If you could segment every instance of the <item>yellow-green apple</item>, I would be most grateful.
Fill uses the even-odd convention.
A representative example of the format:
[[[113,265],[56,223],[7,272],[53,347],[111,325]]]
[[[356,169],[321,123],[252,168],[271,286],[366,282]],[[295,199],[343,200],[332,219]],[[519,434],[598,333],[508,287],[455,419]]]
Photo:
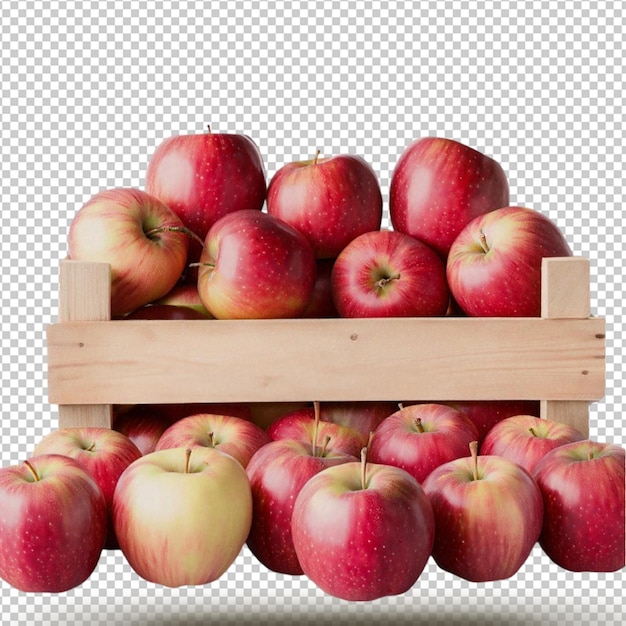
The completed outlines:
[[[443,316],[447,312],[450,297],[444,263],[431,248],[414,238],[396,231],[380,230],[362,234],[350,242],[337,257],[331,275],[333,296],[336,308],[342,317],[402,317]]]
[[[453,140],[440,137],[427,137],[414,140],[402,153],[394,168],[390,184],[389,208],[391,221],[395,230],[413,236],[432,247],[444,260],[456,237],[467,224],[476,217],[509,204],[509,188],[506,175],[498,162],[473,148]]]
[[[182,282],[177,284],[166,294],[152,304],[165,304],[191,308],[196,310],[203,314],[206,318],[213,318],[203,305],[198,293],[197,284],[184,283]]]
[[[141,190],[129,188],[117,188],[102,191],[96,194],[83,205],[71,220],[68,236],[68,253],[71,260],[109,263],[111,270],[111,315],[122,315],[161,297],[171,290],[179,279],[185,266],[188,244],[188,234],[181,220],[163,202]]]
[[[342,154],[320,159],[318,151],[313,159],[289,163],[280,168],[271,179],[267,192],[267,212],[285,221],[303,233],[312,245],[317,258],[335,258],[348,243],[359,235],[380,228],[382,219],[382,197],[377,177],[370,165],[361,156]]]
[[[432,554],[436,563],[443,569],[472,582],[485,582],[509,578],[516,573],[528,557],[539,536],[543,520],[543,500],[537,484],[527,471],[512,461],[498,456],[477,456],[478,444],[473,441],[471,457],[459,458],[437,467],[423,482],[422,486],[432,505],[435,517],[435,537]]]
[[[407,472],[395,467],[370,463],[366,459],[367,448],[363,448],[361,462],[352,462],[328,468],[312,477],[297,495],[291,522],[293,541],[297,556],[305,574],[326,593],[345,600],[356,601],[370,601],[386,596],[405,593],[416,583],[430,556],[434,540],[435,528],[434,516],[429,500],[420,486]]]
[[[315,281],[311,298],[302,316],[308,318],[335,318],[339,316],[334,303],[332,292],[331,276],[334,263],[334,259],[318,259],[316,262],[316,274]]]
[[[207,235],[200,261],[198,276],[198,291],[203,304],[212,315],[219,319],[270,318],[298,317],[303,313],[311,298],[315,281],[315,258],[311,247],[304,235],[276,217],[255,210],[242,210],[224,216],[213,225]]]
[[[290,439],[305,442],[315,442],[320,448],[327,437],[334,451],[348,454],[358,457],[363,446],[363,437],[360,432],[352,428],[328,421],[323,421],[323,411],[319,402],[315,402],[313,407],[309,407],[297,410],[279,418],[266,429],[267,435],[273,440]]]
[[[124,319],[131,320],[152,320],[156,319],[163,320],[206,320],[207,316],[194,308],[169,304],[147,304],[136,309],[124,317]]]
[[[507,418],[494,425],[484,439],[479,452],[484,455],[496,455],[505,457],[519,464],[532,474],[539,461],[550,451],[555,448],[568,443],[584,440],[585,436],[577,429],[572,426],[551,420],[528,415],[515,415]]]
[[[153,452],[160,437],[173,421],[159,406],[147,404],[139,404],[122,408],[115,405],[113,412],[113,429],[127,436],[137,447],[143,455]]]
[[[408,472],[420,483],[439,465],[460,457],[466,456],[470,442],[477,438],[477,430],[473,423],[462,413],[446,405],[431,403],[408,405],[384,419],[374,431],[370,444],[369,458],[372,462],[391,465],[402,468]]]
[[[541,267],[543,257],[570,257],[572,253],[562,232],[555,223],[538,211],[529,208],[508,206],[501,208],[476,218],[461,231],[451,247],[447,262],[447,278],[454,299],[467,315],[485,317],[498,316],[531,317],[541,315]]]
[[[249,483],[244,469],[233,457],[214,448],[197,447],[193,449],[178,448],[156,451],[142,457],[130,465],[119,479],[113,502],[113,519],[121,550],[136,573],[148,581],[170,587],[189,585],[203,585],[216,580],[230,567],[244,545],[252,520],[252,502]]]
[[[261,154],[255,142],[249,137],[241,134],[221,133],[212,133],[209,127],[206,133],[176,135],[166,138],[157,146],[148,163],[145,184],[146,191],[162,200],[179,216],[184,224],[203,241],[211,226],[221,217],[232,212],[245,209],[260,210],[265,200],[266,192],[265,172]],[[198,262],[202,247],[195,241],[190,243],[188,263]]]
[[[93,477],[104,495],[107,508],[108,526],[105,548],[118,548],[111,516],[113,496],[116,484],[123,471],[134,461],[142,456],[141,452],[130,438],[120,432],[106,428],[85,426],[87,427],[62,428],[54,430],[41,439],[33,450],[32,457],[55,454],[71,457]]]
[[[107,533],[107,513],[104,495],[94,480],[75,459],[61,455],[43,455],[18,465],[0,469],[0,578],[21,591],[61,593],[79,586],[93,573],[101,554]]]
[[[200,447],[215,448],[234,457],[245,468],[253,454],[260,448],[271,440],[267,433],[260,427],[250,421],[235,416],[204,413],[201,413],[185,417],[173,423],[161,436],[156,446],[156,450],[160,450],[181,447],[189,448]]]
[[[549,452],[535,468],[534,475],[543,497],[544,507],[544,521],[539,543],[548,556],[562,568],[572,571],[612,572],[626,567],[625,502],[625,452],[622,447],[605,442],[584,440],[563,445]]]
[[[246,470],[251,486],[254,514],[247,544],[251,551],[263,565],[275,572],[300,576],[303,572],[298,561],[293,544],[291,526],[291,519],[295,498],[308,479],[327,467],[356,460],[355,456],[334,449],[328,439],[320,446],[313,440],[309,443],[290,439],[283,439],[270,442],[258,450],[249,461]]]

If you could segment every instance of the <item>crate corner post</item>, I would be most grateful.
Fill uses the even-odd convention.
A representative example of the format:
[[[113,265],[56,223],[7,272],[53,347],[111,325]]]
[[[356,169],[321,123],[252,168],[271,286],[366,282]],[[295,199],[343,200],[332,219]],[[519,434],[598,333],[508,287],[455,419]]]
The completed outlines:
[[[110,295],[111,289],[109,264],[66,260],[62,260],[59,269],[59,305],[58,322],[88,321],[105,322],[111,319]],[[58,404],[58,418],[59,428],[92,426],[112,428],[112,404]]]

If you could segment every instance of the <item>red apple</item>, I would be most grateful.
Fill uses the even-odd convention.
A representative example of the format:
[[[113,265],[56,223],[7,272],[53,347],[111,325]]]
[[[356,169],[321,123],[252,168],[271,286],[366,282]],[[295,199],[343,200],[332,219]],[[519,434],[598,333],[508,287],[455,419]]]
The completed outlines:
[[[202,301],[207,310],[218,319],[268,318],[298,317],[303,313],[311,298],[315,280],[315,260],[313,252],[304,235],[277,218],[258,211],[246,210],[226,215],[213,225],[206,237],[206,244],[201,257],[198,279],[198,290]]]
[[[354,429],[327,421],[322,421],[323,412],[318,402],[314,408],[305,408],[292,412],[277,419],[267,429],[267,435],[273,440],[290,439],[305,442],[310,442],[314,441],[321,447],[325,439],[329,438],[333,450],[358,457],[364,444],[362,435]]]
[[[200,312],[207,318],[213,318],[203,305],[198,292],[196,284],[182,283],[178,283],[165,295],[154,302],[153,304],[173,305],[177,306],[190,308]]]
[[[429,501],[421,487],[407,472],[395,467],[366,463],[366,448],[364,448],[361,463],[353,462],[328,468],[314,476],[307,482],[297,496],[291,521],[293,541],[298,559],[305,574],[326,593],[345,600],[356,601],[370,601],[386,596],[405,593],[416,583],[430,556],[435,534],[434,515]]]
[[[485,582],[509,578],[516,573],[528,557],[540,534],[543,518],[543,503],[539,488],[529,473],[517,464],[498,456],[477,456],[477,442],[473,442],[472,457],[460,458],[441,465],[427,477],[422,486],[432,505],[435,517],[435,537],[432,554],[439,567],[472,582]]]
[[[509,188],[506,176],[502,168],[496,161],[474,149],[453,140],[437,137],[426,137],[413,141],[401,155],[393,171],[390,186],[389,208],[391,221],[395,230],[413,236],[433,248],[442,258],[446,257],[453,242],[463,228],[476,217],[509,204]]]
[[[439,465],[460,457],[466,456],[469,444],[477,435],[476,427],[465,415],[446,405],[430,403],[412,405],[402,408],[383,420],[374,432],[370,445],[369,457],[372,462],[391,465],[402,468],[408,472],[420,483]]]
[[[584,435],[574,427],[551,420],[528,415],[518,415],[504,419],[493,427],[487,434],[480,448],[481,454],[502,456],[519,464],[532,474],[537,464],[549,451],[564,444],[585,439]]]
[[[276,172],[269,184],[267,194],[267,212],[283,220],[304,234],[312,245],[317,258],[335,258],[348,243],[359,235],[380,228],[382,219],[382,196],[377,178],[371,166],[361,157],[353,155],[338,155],[319,159],[319,150],[313,159],[286,164]]]
[[[113,519],[122,552],[135,572],[148,581],[170,587],[207,584],[216,580],[231,566],[244,544],[249,530],[252,516],[252,504],[249,483],[242,465],[232,457],[214,448],[198,448],[191,449],[177,448],[153,452],[140,458],[128,467],[120,478],[114,495],[113,508]]]
[[[534,475],[543,497],[544,507],[544,522],[539,542],[546,554],[562,568],[572,571],[611,572],[624,568],[626,564],[625,548],[626,544],[625,527],[625,450],[619,446],[607,443],[584,440],[563,445],[549,452],[535,468]]]
[[[369,232],[361,235],[349,243],[336,259],[331,275],[334,303],[341,317],[400,317],[443,316],[447,312],[450,296],[446,281],[445,265],[433,250],[418,240],[398,232],[382,230]]]
[[[154,319],[169,320],[198,320],[196,319],[206,320],[207,318],[204,314],[194,308],[167,304],[147,304],[135,310],[127,315],[124,319],[131,320],[150,320]]]
[[[550,220],[538,211],[521,207],[504,207],[475,219],[464,228],[451,247],[447,263],[447,277],[453,297],[467,315],[484,317],[497,316],[514,316],[531,317],[541,315],[541,273],[542,257],[570,257],[572,253],[560,229]]]
[[[61,593],[74,588],[83,583],[93,572],[101,555],[107,532],[107,513],[104,495],[92,477],[74,459],[60,455],[44,455],[27,461],[20,465],[0,469],[0,578],[21,591],[32,592]]]
[[[127,436],[137,447],[143,455],[153,452],[160,437],[174,420],[156,405],[140,404],[119,411],[114,408],[113,429]]]
[[[180,219],[160,200],[138,189],[120,188],[98,192],[76,213],[70,225],[68,237],[69,257],[73,260],[109,263],[111,268],[111,315],[122,315],[161,297],[173,288],[180,277],[185,266],[188,244],[188,236]]]
[[[322,402],[320,406],[321,410],[320,415],[321,420],[335,423],[357,431],[361,436],[362,447],[368,444],[370,433],[386,418],[398,410],[398,403],[383,401],[354,401],[350,402],[341,401],[337,402]]]
[[[188,448],[201,447],[215,448],[234,457],[245,468],[253,454],[261,447],[269,442],[270,438],[264,430],[250,421],[233,416],[202,413],[185,417],[172,424],[161,436],[156,446],[156,451],[180,447]]]
[[[312,296],[302,316],[308,318],[335,318],[339,316],[334,303],[332,291],[331,276],[334,263],[334,259],[318,259],[316,262],[316,276]]]
[[[273,571],[286,574],[299,575],[303,573],[293,546],[291,523],[291,518],[295,499],[300,490],[311,477],[327,467],[357,460],[354,456],[333,449],[331,441],[325,446],[288,439],[284,439],[271,442],[262,447],[252,457],[246,468],[252,491],[254,516],[247,542],[248,547],[261,563]]]
[[[184,224],[203,241],[211,226],[224,215],[240,210],[260,210],[265,200],[266,192],[265,172],[260,151],[251,138],[240,134],[212,133],[209,128],[207,133],[174,136],[167,138],[158,145],[148,163],[145,185],[146,191],[162,200],[179,216]],[[197,262],[202,248],[195,240],[189,248],[189,262]]]
[[[118,547],[111,516],[113,494],[120,475],[131,463],[142,456],[141,452],[133,442],[124,434],[107,428],[90,427],[63,428],[52,431],[35,446],[33,457],[52,454],[57,454],[70,457],[77,461],[94,479],[103,493],[107,508],[108,526],[105,548],[114,548]]]

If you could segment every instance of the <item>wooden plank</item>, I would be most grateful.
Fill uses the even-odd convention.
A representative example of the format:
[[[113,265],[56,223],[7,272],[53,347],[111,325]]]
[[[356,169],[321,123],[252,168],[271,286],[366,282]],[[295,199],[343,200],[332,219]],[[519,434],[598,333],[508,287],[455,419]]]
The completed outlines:
[[[75,322],[48,326],[49,395],[52,403],[106,403],[236,401],[385,400],[414,399],[447,400],[500,399],[593,400],[604,394],[604,319],[554,320],[535,318],[389,318],[373,319],[150,321]]]
[[[585,401],[572,401],[542,400],[540,404],[540,413],[541,417],[562,423],[571,425],[576,428],[587,437],[589,436],[589,403]]]
[[[63,260],[59,268],[59,310],[58,319],[61,324],[79,320],[99,321],[105,322],[111,319],[110,301],[111,287],[109,264]],[[58,411],[60,428],[92,426],[111,428],[112,423],[112,406],[108,404],[59,404]]]

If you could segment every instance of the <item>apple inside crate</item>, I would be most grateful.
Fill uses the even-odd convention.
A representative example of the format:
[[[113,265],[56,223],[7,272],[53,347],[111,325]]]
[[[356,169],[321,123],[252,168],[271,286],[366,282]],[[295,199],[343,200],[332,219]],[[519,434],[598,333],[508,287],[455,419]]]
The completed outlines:
[[[540,400],[542,417],[573,425],[587,435],[590,403],[602,399],[605,391],[605,319],[590,316],[589,261],[580,257],[544,258],[542,269],[542,316],[534,318],[406,318],[231,320],[111,320],[109,265],[65,260],[60,264],[60,302],[58,320],[47,328],[49,400],[59,406],[59,425],[111,426],[113,404],[224,402],[401,401]]]

